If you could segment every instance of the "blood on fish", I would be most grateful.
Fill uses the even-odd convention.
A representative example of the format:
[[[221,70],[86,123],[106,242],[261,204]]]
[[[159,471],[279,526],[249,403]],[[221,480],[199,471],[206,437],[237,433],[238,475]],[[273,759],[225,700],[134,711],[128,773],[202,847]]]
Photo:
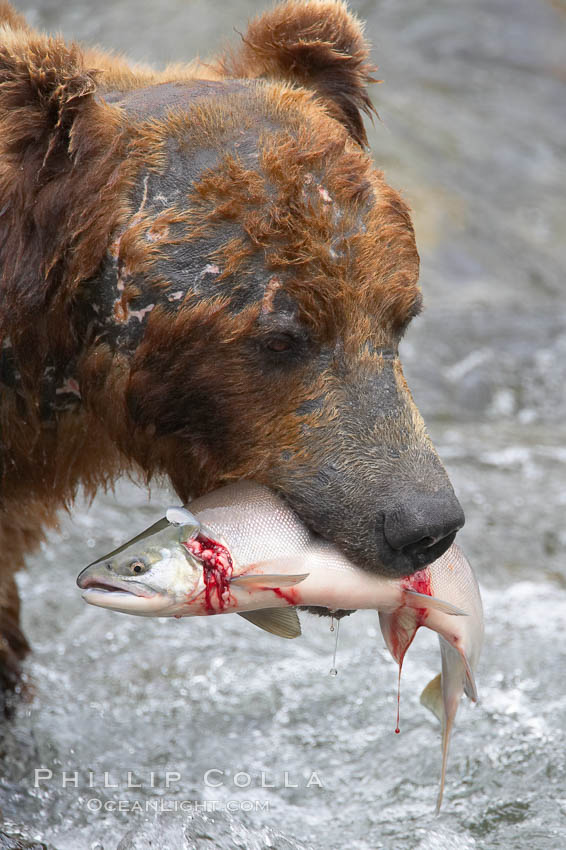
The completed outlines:
[[[402,579],[401,586],[405,589],[409,589],[430,596],[432,595],[432,589],[430,572],[428,567],[413,573],[413,574]]]
[[[397,721],[395,731],[396,735],[400,733],[400,690],[402,667],[405,655],[413,640],[417,630],[424,624],[428,616],[429,610],[425,608],[411,608],[407,611],[407,607],[403,604],[394,613],[395,625],[390,631],[395,640],[393,656],[398,660],[399,667],[398,676],[397,707]],[[405,590],[412,590],[432,597],[432,586],[429,569],[425,568],[401,580],[401,587]],[[404,613],[409,615],[409,626],[402,622]]]
[[[203,563],[203,577],[205,588],[204,592],[205,600],[205,609],[207,613],[214,613],[225,608],[231,599],[230,592],[230,582],[233,572],[233,564],[231,556],[227,548],[218,542],[199,534],[194,538],[184,541],[183,544],[188,551]],[[216,595],[217,606],[212,603],[214,595]]]
[[[291,605],[295,606],[299,603],[298,598],[298,594],[295,588],[291,588],[286,591],[282,591],[281,588],[274,587],[276,588],[270,588],[274,593],[277,597],[284,599]]]
[[[392,653],[396,660],[401,664],[418,628],[424,625],[429,613],[428,609],[409,607],[404,602],[393,612],[391,634],[393,640]],[[401,590],[412,590],[432,597],[432,587],[429,569],[425,568],[401,580]]]
[[[432,588],[430,572],[427,567],[416,572],[410,576],[405,577],[401,582],[402,589],[409,589],[425,595],[432,596]],[[417,608],[413,610],[417,616],[417,628],[423,625],[428,616],[429,609],[423,608]]]

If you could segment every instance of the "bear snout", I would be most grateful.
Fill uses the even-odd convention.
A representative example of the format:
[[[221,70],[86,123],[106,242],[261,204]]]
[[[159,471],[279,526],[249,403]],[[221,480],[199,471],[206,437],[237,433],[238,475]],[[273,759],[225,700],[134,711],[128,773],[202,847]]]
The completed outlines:
[[[408,574],[423,568],[439,558],[452,544],[458,531],[465,523],[464,511],[450,486],[434,494],[414,490],[409,493],[405,500],[385,512],[383,519],[378,520],[376,534],[382,559],[403,574]]]

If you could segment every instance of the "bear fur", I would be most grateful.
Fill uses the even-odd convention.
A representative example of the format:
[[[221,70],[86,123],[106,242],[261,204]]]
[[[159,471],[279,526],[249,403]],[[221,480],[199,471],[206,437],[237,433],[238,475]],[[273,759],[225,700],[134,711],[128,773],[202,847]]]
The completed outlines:
[[[0,537],[0,687],[17,688],[27,644],[19,626],[19,602],[13,575],[81,485],[89,496],[124,472],[168,476],[183,501],[238,478],[253,478],[277,489],[312,528],[336,542],[363,567],[391,575],[405,575],[440,557],[463,522],[461,510],[404,381],[397,350],[399,339],[420,306],[417,253],[408,207],[371,162],[362,119],[373,112],[367,89],[374,71],[360,23],[342,2],[289,0],[251,22],[239,46],[206,64],[175,65],[160,71],[31,30],[8,3],[0,2]]]

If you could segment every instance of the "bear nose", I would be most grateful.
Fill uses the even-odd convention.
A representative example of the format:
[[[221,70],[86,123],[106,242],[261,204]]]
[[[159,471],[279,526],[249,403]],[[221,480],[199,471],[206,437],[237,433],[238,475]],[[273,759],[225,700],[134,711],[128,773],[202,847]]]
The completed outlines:
[[[451,489],[433,494],[417,493],[413,492],[407,500],[386,513],[383,528],[386,541],[393,550],[402,554],[412,566],[413,570],[418,570],[437,559],[450,547],[459,529],[464,525],[465,519],[463,510]]]

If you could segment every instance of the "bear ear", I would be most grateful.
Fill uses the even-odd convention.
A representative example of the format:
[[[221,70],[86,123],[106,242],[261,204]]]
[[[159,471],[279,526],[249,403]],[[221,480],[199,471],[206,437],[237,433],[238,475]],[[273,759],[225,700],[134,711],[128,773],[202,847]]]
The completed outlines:
[[[96,72],[85,70],[80,49],[75,45],[67,46],[60,38],[48,38],[24,29],[19,21],[11,21],[9,15],[0,31],[0,153],[12,160],[25,157],[26,163],[35,167],[37,176],[61,168],[72,151],[72,126],[77,115],[85,106],[96,89]]]
[[[370,48],[363,35],[363,26],[341,0],[288,0],[250,22],[240,50],[226,53],[218,63],[222,73],[233,77],[250,78],[264,77],[285,80],[313,90],[322,98],[330,114],[344,125],[355,140],[361,145],[366,145],[367,141],[362,114],[370,116],[375,112],[367,91],[367,84],[377,81],[370,76],[377,68],[368,62]]]
[[[119,213],[117,201],[116,170],[120,161],[120,118],[111,107],[95,101],[96,72],[87,70],[79,47],[20,28],[1,26],[0,31],[0,302],[2,306],[0,322],[8,316],[13,327],[29,327],[24,323],[45,310],[56,292],[66,293],[93,274],[98,266]]]

